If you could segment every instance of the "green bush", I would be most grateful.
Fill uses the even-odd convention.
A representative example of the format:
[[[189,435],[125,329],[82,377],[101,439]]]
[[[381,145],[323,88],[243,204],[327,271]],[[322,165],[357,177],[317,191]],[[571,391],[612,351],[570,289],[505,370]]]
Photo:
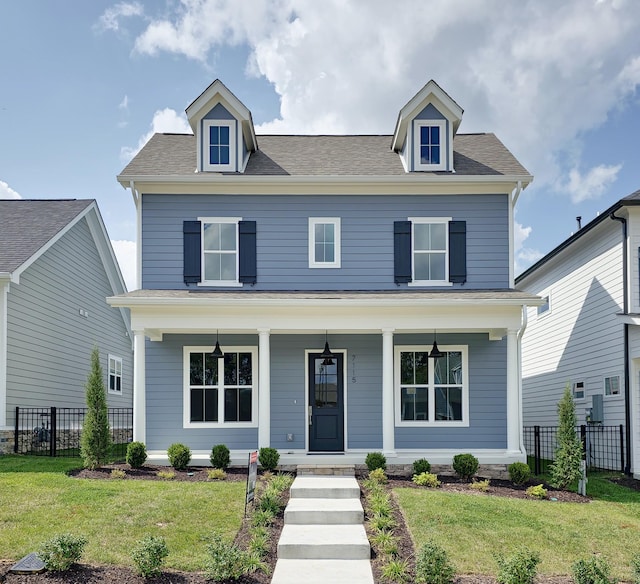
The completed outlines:
[[[586,560],[583,559],[579,560],[572,565],[572,573],[575,584],[613,584],[614,581],[610,578],[610,567],[608,563],[604,558],[594,556]]]
[[[449,584],[453,582],[455,574],[455,568],[451,563],[445,550],[433,542],[427,542],[421,548],[418,553],[416,560],[416,582],[431,584]]]
[[[459,454],[454,456],[453,461],[453,468],[457,475],[464,480],[470,480],[477,472],[479,464],[478,459],[473,455],[469,453]]]
[[[526,494],[531,497],[539,499],[546,499],[548,493],[546,487],[545,489],[542,483],[538,485],[532,486],[526,489]]]
[[[191,459],[191,451],[186,445],[179,443],[174,443],[168,448],[167,452],[170,463],[173,468],[179,471],[183,471],[187,469]]]
[[[205,562],[205,574],[207,579],[216,581],[233,580],[237,580],[241,577],[252,573],[260,569],[266,573],[267,569],[266,565],[260,560],[259,556],[243,550],[231,543],[225,541],[220,534],[214,533],[210,538],[206,548],[207,554],[207,558]]]
[[[640,584],[640,553],[636,553],[632,558],[631,562],[631,566],[633,574],[633,580],[634,584]]]
[[[393,559],[382,566],[381,572],[385,581],[394,582],[404,582],[408,580],[409,576],[409,563],[405,560]]]
[[[413,474],[418,475],[424,473],[429,473],[431,470],[431,465],[427,459],[423,458],[413,461]]]
[[[483,492],[488,492],[490,485],[490,480],[488,479],[478,481],[474,480],[469,486],[471,489]]]
[[[424,473],[417,474],[412,477],[412,481],[416,484],[420,486],[425,486],[434,488],[439,487],[441,483],[438,479],[437,475],[432,473],[426,472],[422,472]]]
[[[209,480],[222,480],[226,479],[227,475],[225,471],[219,468],[211,468],[213,469],[209,469],[207,475]]]
[[[124,470],[120,469],[112,469],[110,474],[110,478],[118,480],[123,479],[127,476]]]
[[[380,531],[370,537],[370,540],[375,550],[377,555],[395,556],[398,555],[398,538],[388,531]]]
[[[126,461],[128,465],[132,468],[141,468],[144,464],[146,462],[147,456],[146,448],[144,443],[136,441],[128,444],[126,454]]]
[[[260,447],[258,459],[260,464],[262,468],[268,471],[271,471],[275,470],[278,464],[280,456],[278,451],[274,448],[265,447],[261,448]]]
[[[230,449],[225,445],[223,444],[213,445],[211,453],[210,458],[211,465],[215,468],[221,469],[223,470],[227,469],[230,464]]]
[[[84,537],[78,536],[68,533],[64,533],[56,535],[42,544],[37,554],[44,564],[47,570],[52,571],[65,571],[74,563],[80,560],[87,541]]]
[[[384,470],[381,468],[377,468],[369,472],[369,478],[374,481],[380,484],[386,484],[388,480]]]
[[[508,471],[510,479],[515,485],[523,485],[528,482],[531,476],[531,471],[529,467],[526,463],[520,462],[516,462],[508,465]]]
[[[498,565],[498,572],[495,578],[499,584],[533,584],[540,560],[539,553],[523,548],[514,553],[511,557],[506,558],[499,554],[495,558]]]
[[[282,474],[274,475],[269,482],[269,487],[277,492],[282,492],[288,490],[291,486],[293,482],[294,478],[291,474],[284,473]]]
[[[382,471],[386,470],[386,457],[382,453],[378,452],[371,452],[366,455],[365,463],[369,471],[373,471],[381,467]]]
[[[583,448],[582,441],[574,429],[577,424],[575,406],[571,389],[567,384],[562,398],[557,407],[559,419],[559,426],[557,434],[557,448],[555,452],[555,459],[549,469],[552,484],[556,487],[562,489],[581,476],[581,462],[583,458]]]
[[[281,499],[279,493],[272,489],[267,488],[261,495],[258,502],[258,507],[260,510],[267,511],[271,512],[274,516],[278,514],[282,506]]]
[[[131,556],[139,574],[146,578],[160,575],[163,561],[167,556],[169,552],[164,538],[155,536],[146,536],[135,543]]]

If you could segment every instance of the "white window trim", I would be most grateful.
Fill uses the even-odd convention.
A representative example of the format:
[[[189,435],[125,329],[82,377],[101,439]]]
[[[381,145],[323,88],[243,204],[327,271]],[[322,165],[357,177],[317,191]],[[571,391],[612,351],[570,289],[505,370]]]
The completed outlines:
[[[123,379],[123,358],[119,357],[109,354],[108,356],[107,385],[109,394],[118,395],[122,395],[123,393],[122,389]],[[120,391],[111,389],[111,365],[112,361],[115,363],[119,363],[120,367]]]
[[[413,122],[413,139],[414,169],[418,171],[443,171],[447,170],[447,158],[449,151],[448,145],[449,139],[447,132],[447,127],[446,120],[438,120],[418,119]],[[425,126],[432,127],[436,126],[440,128],[440,142],[441,162],[438,164],[423,164],[420,162],[421,158],[420,128]]]
[[[252,422],[224,422],[224,376],[218,376],[218,416],[223,419],[216,422],[191,422],[190,417],[190,353],[212,353],[214,346],[183,346],[183,428],[258,428],[258,348],[254,346],[223,346],[222,350],[229,353],[246,352],[252,353]]]
[[[236,171],[236,120],[208,120],[203,120],[202,130],[203,134],[202,139],[202,166],[204,171],[213,172],[219,172]],[[229,164],[211,164],[209,161],[209,149],[210,145],[209,138],[209,131],[212,126],[224,126],[229,127]]]
[[[337,217],[310,217],[308,221],[308,246],[309,268],[341,268],[341,218]],[[330,224],[334,225],[335,240],[334,243],[334,262],[317,262],[315,259],[315,226],[318,224]]]
[[[201,224],[201,280],[197,286],[218,287],[242,287],[243,285],[239,280],[239,260],[240,256],[239,243],[239,223],[243,219],[240,217],[197,217]],[[236,225],[236,280],[205,280],[205,261],[204,238],[204,231],[205,225],[211,223],[227,223]]]
[[[603,396],[605,400],[618,399],[622,397],[623,393],[623,382],[622,375],[618,373],[614,373],[616,374],[604,375],[602,379],[602,388]],[[618,377],[619,392],[616,394],[606,394],[606,379],[613,378]]]
[[[449,258],[450,248],[448,228],[448,224],[452,221],[452,217],[407,217],[411,224],[411,261],[412,281],[408,282],[407,286],[453,286],[453,283],[449,281]],[[445,276],[444,280],[417,280],[415,277],[415,261],[414,228],[415,224],[436,224],[441,223],[447,225],[445,257]]]
[[[536,318],[539,319],[546,317],[552,313],[552,295],[550,290],[545,293],[538,294],[542,298],[548,298],[548,309],[543,312],[539,312],[540,307],[536,307]]]
[[[430,364],[428,385],[429,391],[429,421],[402,421],[401,413],[400,352],[429,352],[431,347],[422,345],[395,345],[394,350],[394,383],[395,427],[432,427],[436,428],[463,427],[469,427],[469,383],[468,360],[468,345],[448,345],[438,347],[443,352],[461,352],[463,372],[462,387],[462,421],[435,421],[435,390],[434,385],[435,373],[431,362]]]
[[[576,402],[581,403],[586,401],[587,397],[585,381],[576,381],[572,383],[572,395],[575,403]],[[580,382],[582,385],[581,391],[583,392],[583,397],[576,397],[575,393],[576,391],[576,387]]]

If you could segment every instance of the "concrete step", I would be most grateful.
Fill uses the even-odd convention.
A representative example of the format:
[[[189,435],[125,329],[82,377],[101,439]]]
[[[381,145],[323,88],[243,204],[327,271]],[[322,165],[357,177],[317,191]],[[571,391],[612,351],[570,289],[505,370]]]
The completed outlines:
[[[364,511],[359,499],[352,498],[348,499],[300,498],[294,498],[289,501],[284,513],[284,524],[314,524],[318,525],[337,524],[362,524],[364,520]]]
[[[296,471],[297,476],[349,476],[353,477],[355,474],[355,465],[346,465],[348,464],[335,465],[307,464],[305,465],[298,465]]]
[[[307,584],[374,584],[370,560],[306,560],[278,559],[272,578],[271,584],[299,584],[303,582]]]
[[[279,541],[277,554],[279,559],[285,559],[350,560],[370,560],[370,545],[363,525],[291,525],[285,524]]]
[[[290,498],[310,498],[345,499],[354,498],[359,499],[360,495],[360,489],[357,481],[354,477],[316,476],[297,476],[292,485],[290,492]]]

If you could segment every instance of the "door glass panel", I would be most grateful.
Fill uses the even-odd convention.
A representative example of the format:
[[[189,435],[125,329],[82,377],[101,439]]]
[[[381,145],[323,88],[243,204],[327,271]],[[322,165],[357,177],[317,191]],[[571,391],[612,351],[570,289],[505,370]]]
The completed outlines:
[[[338,405],[338,388],[337,359],[331,359],[328,362],[321,358],[314,358],[314,373],[315,381],[314,385],[315,393],[314,397],[315,407],[322,408],[336,408]]]

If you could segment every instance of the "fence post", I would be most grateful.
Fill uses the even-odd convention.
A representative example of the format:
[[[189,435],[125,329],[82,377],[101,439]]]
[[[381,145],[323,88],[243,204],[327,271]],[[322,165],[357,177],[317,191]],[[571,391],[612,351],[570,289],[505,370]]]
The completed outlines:
[[[16,406],[15,411],[14,434],[14,453],[18,454],[19,428],[19,406]]]
[[[51,408],[51,424],[50,437],[50,457],[56,457],[57,441],[57,409],[54,405]]]
[[[586,425],[581,425],[580,428],[580,432],[581,440],[583,451],[583,460],[588,460],[587,455],[587,438]]]
[[[534,472],[536,476],[541,475],[541,463],[540,434],[540,426],[534,426]]]
[[[620,448],[620,472],[625,473],[625,447],[629,449],[629,444],[625,445],[624,434],[624,427],[622,424],[619,426]]]

